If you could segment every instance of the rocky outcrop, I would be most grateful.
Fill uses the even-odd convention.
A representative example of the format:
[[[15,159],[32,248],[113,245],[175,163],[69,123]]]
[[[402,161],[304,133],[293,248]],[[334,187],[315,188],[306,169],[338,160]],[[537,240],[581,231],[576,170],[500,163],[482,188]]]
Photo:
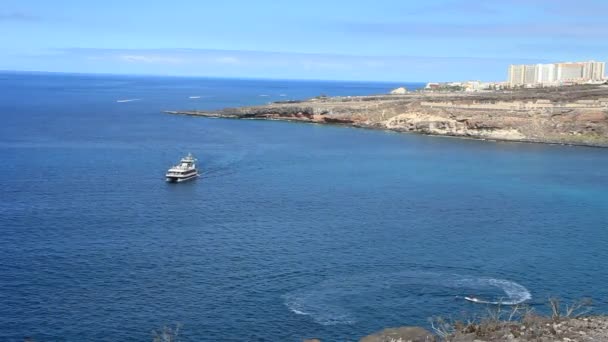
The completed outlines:
[[[385,329],[379,332],[362,338],[359,342],[433,342],[438,340],[434,334],[420,327],[402,327],[398,328],[391,328]]]
[[[608,318],[601,316],[596,317],[570,318],[557,321],[541,317],[537,317],[533,320],[525,320],[521,322],[489,322],[471,325],[446,337],[445,341],[452,342],[497,342],[501,341],[520,342],[552,342],[556,341],[571,342],[591,342],[608,341]]]
[[[406,93],[402,95],[391,95],[321,98],[316,98],[304,101],[293,101],[274,103],[262,106],[231,108],[213,112],[203,111],[174,111],[168,113],[232,118],[282,120],[335,124],[344,124],[362,127],[426,134],[498,140],[536,142],[599,146],[608,146],[608,86],[579,86],[547,89],[531,89],[508,92],[474,93]]]
[[[409,327],[389,328],[361,338],[360,342],[491,342],[596,342],[608,341],[608,316],[594,316],[556,319],[542,316],[530,315],[521,320],[513,321],[505,321],[486,319],[481,322],[465,324],[457,322],[452,327],[444,326],[454,332],[448,333],[442,329],[438,333],[442,336],[436,335],[421,327]],[[322,342],[318,339],[303,340],[303,342]]]

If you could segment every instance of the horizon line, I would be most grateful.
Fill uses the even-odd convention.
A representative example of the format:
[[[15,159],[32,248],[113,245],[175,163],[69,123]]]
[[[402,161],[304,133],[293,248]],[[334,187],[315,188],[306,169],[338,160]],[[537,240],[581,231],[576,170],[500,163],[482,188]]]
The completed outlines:
[[[261,77],[246,77],[216,76],[194,75],[159,74],[149,73],[123,73],[101,72],[81,72],[59,71],[29,70],[20,70],[0,69],[0,73],[27,74],[57,74],[70,75],[113,76],[144,77],[156,77],[179,78],[195,78],[218,79],[245,80],[274,81],[307,81],[330,82],[343,82],[366,83],[377,83],[400,84],[406,83],[425,84],[429,83],[429,81],[392,81],[370,80],[357,80],[335,79],[298,78],[283,78]],[[455,82],[453,81],[444,81],[447,82]]]

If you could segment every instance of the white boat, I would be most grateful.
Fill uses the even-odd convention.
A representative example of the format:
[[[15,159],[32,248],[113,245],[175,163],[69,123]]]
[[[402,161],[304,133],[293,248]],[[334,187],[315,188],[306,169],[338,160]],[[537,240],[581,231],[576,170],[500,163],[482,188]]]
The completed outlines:
[[[471,296],[465,296],[464,299],[471,302],[478,303],[480,303],[483,302],[479,299],[475,297]]]
[[[166,174],[166,182],[181,182],[197,178],[199,175],[196,166],[196,159],[189,153],[187,156],[181,159],[180,164],[174,166],[169,169]]]

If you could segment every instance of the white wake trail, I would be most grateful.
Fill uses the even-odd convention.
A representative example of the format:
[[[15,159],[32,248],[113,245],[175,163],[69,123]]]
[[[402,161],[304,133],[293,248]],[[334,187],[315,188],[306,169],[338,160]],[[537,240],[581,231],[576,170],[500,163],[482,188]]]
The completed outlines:
[[[463,297],[475,303],[503,305],[516,305],[531,299],[533,295],[523,286],[510,280],[485,277],[476,277],[451,273],[420,271],[401,271],[403,272],[371,273],[331,278],[316,284],[293,291],[283,295],[284,303],[290,311],[296,314],[309,316],[316,322],[323,325],[352,324],[358,320],[358,316],[364,315],[370,310],[369,303],[373,303],[375,312],[390,311],[396,306],[404,309],[420,306],[420,296],[433,296],[438,302],[445,298],[462,297],[463,294],[474,293],[476,297]]]

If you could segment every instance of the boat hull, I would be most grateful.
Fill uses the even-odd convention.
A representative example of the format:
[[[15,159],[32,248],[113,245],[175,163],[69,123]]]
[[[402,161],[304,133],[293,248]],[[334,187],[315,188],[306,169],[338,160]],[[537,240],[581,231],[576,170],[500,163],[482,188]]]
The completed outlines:
[[[200,176],[199,175],[198,173],[196,174],[190,175],[182,177],[172,176],[168,176],[166,177],[166,181],[169,183],[178,183],[187,181],[195,179]]]

